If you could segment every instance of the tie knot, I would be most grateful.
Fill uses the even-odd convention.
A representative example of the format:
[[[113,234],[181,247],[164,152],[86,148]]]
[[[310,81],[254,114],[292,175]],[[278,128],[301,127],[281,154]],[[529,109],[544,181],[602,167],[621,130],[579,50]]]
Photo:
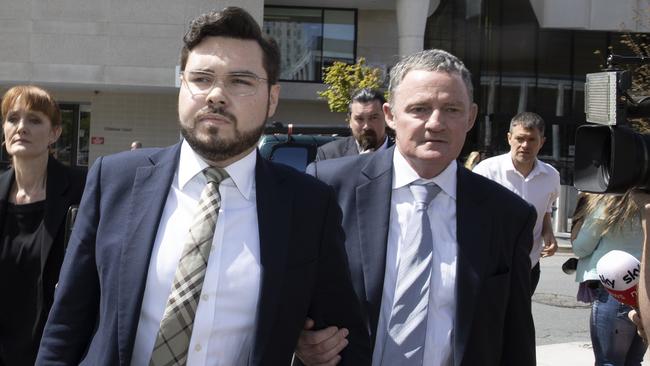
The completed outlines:
[[[204,169],[203,173],[209,183],[212,182],[216,184],[219,184],[224,180],[229,177],[229,175],[226,171],[226,170],[222,168],[214,167],[211,166]]]
[[[428,207],[431,202],[435,197],[441,190],[439,186],[434,183],[424,183],[415,181],[415,182],[410,184],[410,189],[414,197],[416,204],[422,205],[424,208]]]

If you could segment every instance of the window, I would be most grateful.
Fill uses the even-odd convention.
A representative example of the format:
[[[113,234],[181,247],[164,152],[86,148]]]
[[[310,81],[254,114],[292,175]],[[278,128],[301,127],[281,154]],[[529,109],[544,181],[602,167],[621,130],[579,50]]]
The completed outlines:
[[[356,57],[356,9],[305,8],[270,6],[265,6],[264,25],[264,31],[276,40],[279,46],[281,55],[281,68],[280,79],[286,81],[299,81],[322,82],[322,68],[331,65],[335,60],[354,64]]]
[[[67,165],[78,167],[88,167],[88,162],[89,140],[90,129],[91,109],[89,104],[60,104],[62,119],[62,133],[60,137],[57,141],[54,148],[54,156],[60,161]]]

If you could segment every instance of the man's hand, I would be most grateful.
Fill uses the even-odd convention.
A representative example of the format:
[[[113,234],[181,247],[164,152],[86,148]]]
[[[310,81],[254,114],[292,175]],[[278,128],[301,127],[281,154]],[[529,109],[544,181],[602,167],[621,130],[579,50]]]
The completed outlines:
[[[300,335],[296,349],[296,356],[307,366],[325,366],[336,365],[340,362],[341,358],[339,354],[348,344],[347,338],[349,331],[344,328],[330,327],[320,330],[315,331],[311,330],[314,326],[314,320],[307,318],[303,330]]]
[[[556,240],[553,234],[551,233],[548,237],[544,237],[544,248],[542,249],[541,256],[542,258],[547,257],[553,256],[557,250],[558,249],[558,245]]]
[[[645,334],[644,328],[640,317],[638,313],[635,309],[632,309],[632,310],[628,312],[628,317],[636,326],[638,335],[643,339],[644,343],[648,344],[647,343],[647,340]]]
[[[541,256],[542,258],[549,257],[555,254],[558,247],[556,239],[553,232],[552,222],[550,213],[545,213],[542,224],[542,236],[544,243],[544,248],[542,249]]]

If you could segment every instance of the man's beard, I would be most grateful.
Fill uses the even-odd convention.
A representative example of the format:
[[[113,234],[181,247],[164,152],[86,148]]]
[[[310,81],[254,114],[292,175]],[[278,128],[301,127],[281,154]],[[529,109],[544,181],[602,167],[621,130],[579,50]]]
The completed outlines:
[[[252,130],[243,132],[237,129],[237,120],[233,115],[226,112],[222,109],[211,109],[209,113],[218,114],[228,118],[233,125],[234,131],[234,138],[228,139],[219,136],[219,127],[210,126],[207,130],[206,134],[208,141],[199,138],[196,126],[198,122],[196,116],[190,128],[182,123],[180,125],[182,135],[195,152],[208,161],[217,162],[224,161],[239,155],[257,144],[264,131],[265,124],[261,123],[258,127]]]
[[[380,142],[376,133],[374,130],[367,130],[360,133],[360,134],[355,136],[356,140],[363,151],[370,150],[375,150],[380,147],[380,146],[383,141]]]

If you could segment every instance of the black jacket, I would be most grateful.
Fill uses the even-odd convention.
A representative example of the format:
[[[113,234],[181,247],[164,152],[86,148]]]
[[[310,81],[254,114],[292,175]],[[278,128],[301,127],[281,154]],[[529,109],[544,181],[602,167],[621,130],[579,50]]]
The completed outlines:
[[[65,228],[66,216],[70,206],[79,204],[85,183],[85,175],[82,171],[73,169],[63,165],[51,156],[48,161],[47,169],[46,194],[44,219],[45,233],[41,246],[41,262],[36,302],[38,317],[34,324],[24,324],[32,329],[33,338],[33,354],[24,356],[26,360],[31,358],[30,365],[34,362],[40,339],[47,316],[53,301],[54,291],[63,259],[66,245],[65,240]],[[4,234],[4,222],[10,193],[15,180],[15,170],[11,168],[0,174],[0,236]],[[3,350],[7,353],[13,352],[10,350]]]

